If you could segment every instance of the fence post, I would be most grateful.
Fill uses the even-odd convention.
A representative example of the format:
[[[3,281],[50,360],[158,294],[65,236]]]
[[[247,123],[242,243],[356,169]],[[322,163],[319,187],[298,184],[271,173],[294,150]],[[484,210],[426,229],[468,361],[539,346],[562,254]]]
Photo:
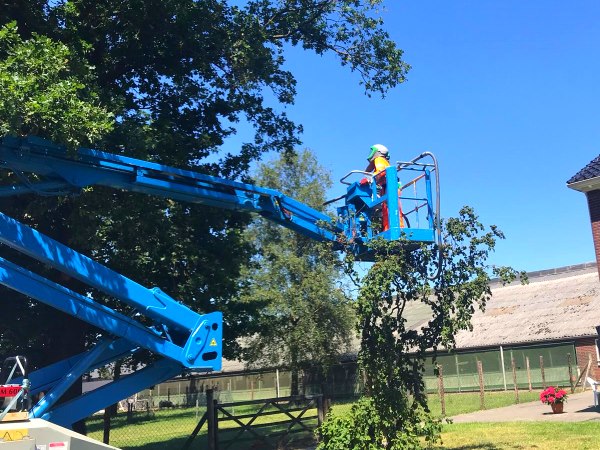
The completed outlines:
[[[131,399],[127,399],[127,414],[126,419],[128,424],[129,423],[132,421],[133,417],[133,405],[134,407],[133,400]]]
[[[517,382],[516,365],[514,358],[514,357],[511,356],[511,363],[513,375],[513,380],[515,395],[515,403],[519,404],[519,395]]]
[[[324,412],[324,400],[322,395],[319,395],[316,400],[317,400],[318,423],[319,428],[322,424],[323,424],[325,415]]]
[[[275,377],[276,385],[276,396],[278,399],[281,395],[280,394],[280,384],[279,371],[280,370],[276,369],[276,379]]]
[[[544,366],[543,357],[544,356],[540,355],[540,366],[542,381],[542,385],[543,389],[546,389],[547,386],[546,385],[545,373]]]
[[[215,407],[214,400],[214,393],[213,389],[207,389],[206,392],[207,412],[208,438],[208,450],[216,450],[216,438],[217,434],[216,421]]]
[[[572,395],[575,391],[574,381],[573,379],[572,360],[571,355],[569,352],[567,355],[568,365],[569,381],[571,388]]]
[[[485,409],[484,390],[484,385],[483,370],[482,363],[479,359],[477,362],[478,376],[479,376],[480,398],[480,409],[484,410]]]
[[[527,355],[526,360],[526,365],[528,381],[529,392],[532,392],[532,384],[531,380],[530,363],[529,358]]]
[[[103,443],[105,444],[109,444],[110,440],[111,420],[111,407],[106,407],[105,410],[103,419]]]
[[[441,410],[442,416],[446,416],[445,395],[444,389],[443,374],[443,369],[442,365],[437,364],[438,374],[438,389],[441,405]]]
[[[592,362],[592,353],[588,354],[588,361],[585,372],[584,378],[582,382],[582,390],[585,391],[586,389],[587,379],[591,368]]]

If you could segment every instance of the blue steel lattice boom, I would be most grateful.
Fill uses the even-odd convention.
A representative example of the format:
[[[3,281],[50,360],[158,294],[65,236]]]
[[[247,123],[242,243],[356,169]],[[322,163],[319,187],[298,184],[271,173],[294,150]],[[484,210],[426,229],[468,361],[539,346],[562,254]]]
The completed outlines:
[[[37,231],[5,215],[0,212],[0,242],[123,302],[154,323],[149,326],[11,262],[0,257],[0,283],[23,294],[85,321],[104,331],[106,335],[91,350],[30,373],[31,393],[45,392],[45,396],[31,409],[31,417],[40,417],[67,427],[101,409],[141,390],[188,370],[207,371],[220,370],[222,353],[222,313],[198,314],[157,288],[147,288]],[[350,242],[359,259],[369,259],[368,243],[375,238],[431,243],[435,241],[436,226],[431,187],[431,164],[416,163],[423,155],[408,163],[398,163],[385,170],[386,194],[379,195],[374,180],[367,184],[349,183],[343,206],[339,207],[336,219],[273,190],[119,155],[83,148],[71,153],[61,147],[37,138],[20,139],[6,137],[0,143],[0,167],[12,172],[21,183],[0,187],[0,197],[31,193],[42,195],[66,195],[80,192],[85,187],[99,185],[222,208],[253,212],[316,240],[332,242],[337,249],[343,249],[340,239]],[[59,405],[57,401],[72,384],[84,374],[141,349],[149,350],[159,358],[156,362],[135,373]],[[421,209],[426,213],[426,226],[409,227],[407,213],[402,211],[401,204],[414,201],[413,216],[418,219]],[[376,225],[383,201],[388,204],[390,228],[384,231]],[[402,195],[403,190],[423,179],[426,197]],[[420,171],[419,177],[401,186],[398,174],[404,169]]]

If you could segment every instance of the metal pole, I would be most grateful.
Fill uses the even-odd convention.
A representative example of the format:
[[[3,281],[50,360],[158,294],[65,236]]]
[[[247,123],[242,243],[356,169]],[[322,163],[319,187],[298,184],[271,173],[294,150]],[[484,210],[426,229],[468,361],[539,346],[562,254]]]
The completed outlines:
[[[503,348],[504,347],[500,346],[501,367],[502,371],[503,381],[504,386],[504,390],[507,391],[507,383],[505,369],[504,353]]]
[[[455,365],[456,369],[457,381],[458,392],[460,393],[461,392],[460,373],[459,368],[458,357],[456,353],[455,356]]]
[[[398,178],[397,171],[395,166],[391,166],[386,169],[385,177],[386,175],[386,184],[384,197],[386,197],[387,208],[388,212],[388,221],[389,229],[396,235],[400,235],[400,218],[399,211],[398,188]],[[382,213],[383,215],[383,208]]]
[[[531,380],[530,363],[529,358],[527,355],[526,360],[526,365],[528,381],[529,392],[532,392],[532,384]]]

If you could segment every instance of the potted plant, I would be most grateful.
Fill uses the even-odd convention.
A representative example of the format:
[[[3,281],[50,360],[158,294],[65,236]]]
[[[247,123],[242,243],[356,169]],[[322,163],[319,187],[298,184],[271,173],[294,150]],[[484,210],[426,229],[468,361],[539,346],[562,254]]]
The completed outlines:
[[[550,386],[540,393],[540,400],[544,403],[550,405],[554,414],[563,412],[564,403],[567,399],[568,396],[566,391],[562,389],[552,386]]]

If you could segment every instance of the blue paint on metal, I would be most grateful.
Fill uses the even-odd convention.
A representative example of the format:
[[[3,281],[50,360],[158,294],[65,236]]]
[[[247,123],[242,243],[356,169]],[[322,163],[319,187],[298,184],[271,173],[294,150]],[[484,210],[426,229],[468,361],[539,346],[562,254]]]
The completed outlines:
[[[397,170],[395,166],[391,166],[386,169],[385,178],[386,176],[386,187],[385,185],[386,192],[383,198],[386,201],[388,210],[388,219],[390,240],[397,240],[400,236],[400,217],[398,193],[399,187]]]
[[[155,385],[172,378],[182,373],[182,367],[173,360],[164,359],[157,362],[119,380],[100,387],[74,399],[56,406],[41,417],[61,426],[70,427],[72,423],[87,417],[109,405],[113,404],[138,392],[144,387]]]
[[[254,212],[313,239],[338,242],[338,233],[343,233],[348,241],[357,239],[362,247],[378,234],[371,232],[372,218],[382,202],[387,202],[393,214],[397,209],[397,191],[388,187],[386,196],[378,197],[375,183],[365,186],[355,183],[349,186],[346,197],[346,204],[338,214],[340,220],[334,220],[317,210],[294,200],[277,191],[252,185],[197,173],[164,165],[94,150],[81,148],[73,156],[62,148],[39,139],[31,138],[23,139],[5,138],[0,146],[0,165],[4,167],[45,176],[55,183],[67,183],[76,189],[96,184],[222,208]],[[392,166],[386,170],[388,183],[397,184],[395,174],[396,168]],[[348,213],[347,207],[354,205],[355,213],[361,215],[360,224],[356,221],[357,217]],[[390,214],[391,226],[395,229],[396,215]],[[428,197],[428,205],[431,210],[432,200]]]
[[[126,303],[156,324],[150,327],[10,262],[0,257],[0,283],[93,325],[120,339],[102,344],[91,350],[31,373],[35,392],[43,391],[52,393],[34,408],[33,414],[66,426],[138,391],[143,387],[161,382],[186,370],[220,370],[222,355],[222,315],[218,312],[202,315],[191,310],[157,288],[147,288],[25,225],[0,213],[0,242]],[[82,148],[73,153],[39,138],[6,138],[0,141],[0,166],[18,173],[22,185],[0,186],[0,197],[30,193],[41,195],[59,195],[79,191],[86,186],[99,185],[227,209],[253,212],[316,240],[334,242],[334,248],[343,248],[338,241],[342,234],[359,259],[370,260],[369,241],[378,238],[390,240],[404,239],[415,242],[434,242],[434,216],[430,171],[422,166],[409,164],[401,168],[424,173],[427,198],[399,197],[399,180],[396,166],[389,167],[385,172],[386,194],[379,195],[376,182],[348,185],[344,206],[338,207],[336,220],[277,191],[115,154]],[[82,374],[139,350],[146,349],[164,358],[153,365],[93,392],[60,405],[55,403],[72,382]],[[427,208],[428,228],[401,227],[401,201],[423,202]],[[390,228],[383,232],[380,226],[383,202],[388,206]],[[422,206],[413,208],[417,217]],[[35,174],[30,181],[25,174]]]
[[[47,392],[55,386],[80,360],[86,356],[87,351],[44,367],[35,371],[31,372],[29,377],[32,385],[31,394],[35,395],[41,392]],[[94,361],[88,366],[88,371],[92,371],[98,368],[103,367],[119,359],[132,355],[140,347],[124,339],[117,339],[109,344],[107,349]]]
[[[148,289],[128,278],[104,266],[39,232],[5,215],[0,212],[0,242],[65,273],[128,304],[145,315],[162,323],[167,324],[175,329],[190,330],[194,329],[198,322],[200,316],[158,289]]]
[[[30,417],[37,418],[42,417],[60,398],[69,388],[89,370],[90,365],[107,349],[111,342],[110,340],[101,340],[80,359],[62,378],[58,383],[57,382],[32,409],[30,413]]]
[[[429,227],[432,231],[434,228],[434,223],[435,217],[433,207],[433,201],[431,179],[431,173],[429,169],[425,169],[425,180],[426,186],[427,204],[428,212],[427,214]]]
[[[222,316],[221,312],[215,312],[198,317],[198,321],[192,333],[185,343],[183,347],[165,339],[156,332],[134,320],[92,300],[91,298],[83,296],[12,263],[0,257],[0,283],[8,287],[95,326],[112,334],[123,338],[142,347],[164,356],[178,361],[186,367],[201,370],[220,370],[221,343],[211,348],[210,353],[217,352],[217,359],[206,360],[198,353],[194,359],[190,361],[184,353],[184,347],[188,345],[188,340],[193,338],[196,346],[205,345],[207,340],[221,338]],[[217,329],[206,330],[207,323]]]

